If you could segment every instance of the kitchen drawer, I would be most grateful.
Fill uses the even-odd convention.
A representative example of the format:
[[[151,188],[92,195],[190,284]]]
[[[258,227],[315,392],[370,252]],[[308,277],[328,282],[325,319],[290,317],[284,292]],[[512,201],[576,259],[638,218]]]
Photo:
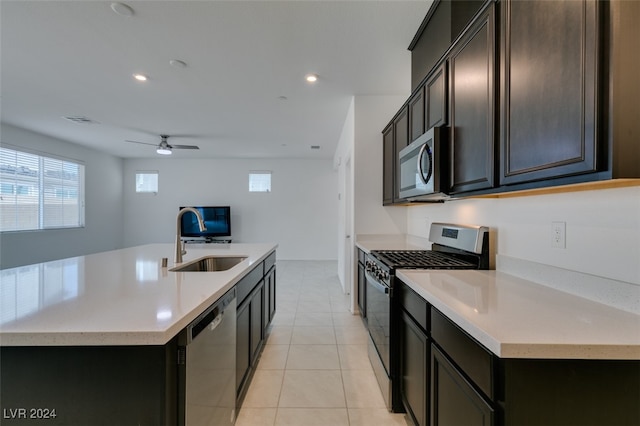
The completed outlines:
[[[436,309],[432,307],[430,316],[431,320],[431,337],[436,343],[471,381],[488,397],[493,400],[495,396],[494,391],[494,383],[495,359],[492,353],[490,352]]]
[[[264,264],[264,269],[263,273],[265,276],[274,265],[275,265],[276,261],[276,252],[274,251],[266,258],[263,264]]]
[[[398,280],[400,293],[399,297],[401,306],[416,322],[424,331],[429,330],[428,323],[428,311],[429,305],[425,300],[400,280]]]
[[[245,299],[252,291],[257,284],[262,280],[263,276],[263,263],[257,266],[236,284],[237,292],[237,305],[240,306]]]

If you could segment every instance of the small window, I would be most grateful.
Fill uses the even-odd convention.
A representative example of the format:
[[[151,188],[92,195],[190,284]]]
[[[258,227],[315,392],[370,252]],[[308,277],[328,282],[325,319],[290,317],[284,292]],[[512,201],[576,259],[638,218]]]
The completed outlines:
[[[249,192],[271,192],[271,171],[251,171],[249,175]]]
[[[158,171],[137,171],[136,174],[136,193],[158,193]]]

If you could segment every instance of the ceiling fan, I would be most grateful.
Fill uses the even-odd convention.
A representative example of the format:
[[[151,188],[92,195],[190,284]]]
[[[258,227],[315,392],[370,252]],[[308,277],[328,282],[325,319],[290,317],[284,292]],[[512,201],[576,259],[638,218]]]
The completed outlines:
[[[164,155],[168,155],[172,154],[172,149],[199,149],[199,147],[194,145],[170,145],[167,141],[170,136],[168,135],[160,135],[161,141],[158,145],[150,143],[143,142],[130,140],[125,140],[128,142],[149,145],[156,146],[156,153]]]

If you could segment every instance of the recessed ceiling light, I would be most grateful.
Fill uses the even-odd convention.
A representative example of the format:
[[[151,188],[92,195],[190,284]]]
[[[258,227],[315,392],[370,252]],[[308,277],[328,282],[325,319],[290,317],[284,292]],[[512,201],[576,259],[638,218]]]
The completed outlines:
[[[111,3],[111,8],[116,14],[127,17],[133,16],[134,12],[134,10],[129,6],[123,3],[116,2],[112,2],[114,3]]]
[[[317,81],[318,77],[316,74],[309,74],[305,76],[305,80],[310,83],[313,83]]]
[[[148,77],[146,75],[137,73],[132,76],[137,80],[143,82],[148,80]]]

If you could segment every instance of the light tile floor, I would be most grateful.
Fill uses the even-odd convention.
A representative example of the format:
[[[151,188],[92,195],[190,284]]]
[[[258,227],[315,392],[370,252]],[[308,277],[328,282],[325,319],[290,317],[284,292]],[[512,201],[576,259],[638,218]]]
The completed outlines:
[[[271,325],[264,349],[236,421],[236,426],[268,425],[273,426],[287,425],[304,426],[324,425],[329,426],[353,425],[382,426],[408,426],[404,414],[392,414],[387,411],[367,355],[367,333],[360,317],[349,312],[349,295],[344,295],[337,276],[337,263],[330,261],[277,261],[277,312]]]

